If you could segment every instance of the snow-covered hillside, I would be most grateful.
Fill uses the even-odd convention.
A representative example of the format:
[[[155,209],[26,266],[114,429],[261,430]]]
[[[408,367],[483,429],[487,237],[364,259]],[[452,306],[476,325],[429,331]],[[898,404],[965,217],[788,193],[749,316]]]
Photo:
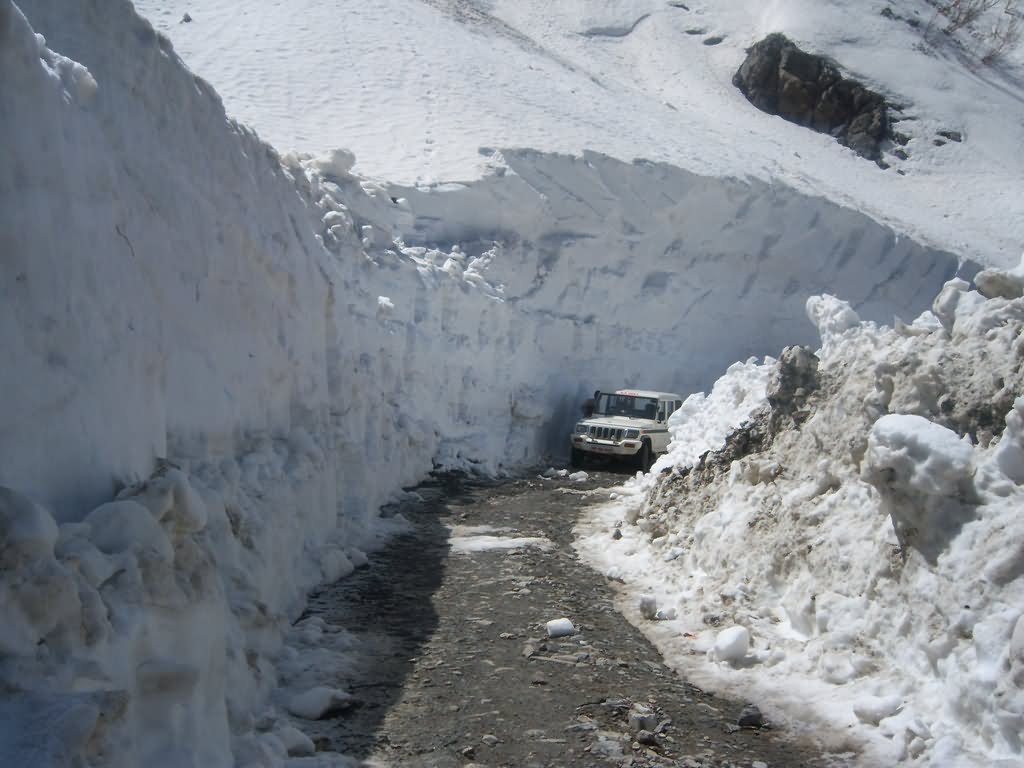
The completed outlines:
[[[170,37],[187,63],[223,95],[229,114],[247,123],[279,149],[321,153],[342,146],[354,151],[360,174],[394,182],[425,184],[473,180],[488,171],[487,157],[478,148],[522,148],[577,155],[588,149],[627,161],[637,158],[669,163],[705,176],[748,178],[789,186],[861,211],[931,245],[990,263],[1014,265],[1024,238],[1024,212],[1021,104],[1024,52],[1011,47],[997,68],[980,63],[986,44],[965,36],[963,50],[938,31],[943,23],[927,0],[909,0],[892,5],[868,0],[733,0],[729,2],[645,0],[366,0],[264,2],[244,13],[225,0],[139,0],[135,7]],[[906,162],[887,155],[893,167],[884,173],[829,139],[754,110],[730,82],[748,47],[771,32],[783,32],[807,50],[833,57],[846,71],[903,106],[909,119],[898,127],[911,138]],[[936,147],[937,130],[961,131],[965,141]]]
[[[730,31],[720,46],[700,46],[681,10],[639,2],[548,7],[545,3],[258,4],[240,16],[232,3],[136,3],[180,40],[186,59],[125,1],[0,0],[0,360],[0,585],[0,683],[5,691],[0,764],[60,764],[75,752],[100,765],[230,765],[235,754],[263,755],[247,734],[275,682],[274,659],[309,586],[346,574],[381,533],[377,507],[437,465],[496,472],[560,453],[581,397],[594,388],[645,383],[683,391],[709,386],[731,361],[814,339],[803,313],[807,297],[827,290],[849,301],[866,320],[916,317],[967,256],[999,264],[1020,244],[1022,202],[1013,193],[1020,126],[1007,116],[1008,84],[977,84],[986,97],[959,115],[979,137],[936,154],[925,134],[955,115],[922,88],[920,150],[904,178],[866,163],[830,141],[754,111],[726,85],[741,44],[760,34],[733,12],[690,11],[708,33]],[[920,74],[937,67],[958,87],[967,76],[949,60],[924,57]],[[665,68],[655,56],[685,42],[701,55]],[[837,30],[850,18],[829,3],[810,18]],[[229,115],[242,117],[282,146],[268,145]],[[944,199],[953,178],[963,180],[955,206]],[[872,16],[862,35],[889,29]],[[297,54],[287,30],[307,34]]]

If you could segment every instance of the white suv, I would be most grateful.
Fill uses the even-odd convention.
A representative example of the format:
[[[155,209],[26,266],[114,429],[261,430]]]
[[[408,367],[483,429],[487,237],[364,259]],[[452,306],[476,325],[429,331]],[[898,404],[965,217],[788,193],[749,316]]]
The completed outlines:
[[[595,392],[591,413],[575,425],[570,438],[570,462],[573,467],[581,466],[588,455],[631,458],[637,467],[647,471],[657,455],[667,451],[669,440],[667,422],[668,416],[682,405],[682,398],[676,394],[644,390],[623,389],[612,393]]]

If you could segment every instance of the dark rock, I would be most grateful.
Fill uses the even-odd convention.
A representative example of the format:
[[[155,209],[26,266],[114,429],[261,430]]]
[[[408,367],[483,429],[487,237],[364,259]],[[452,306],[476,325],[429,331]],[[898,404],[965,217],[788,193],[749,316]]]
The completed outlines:
[[[887,103],[883,97],[855,81],[843,78],[836,64],[825,58],[802,51],[782,34],[775,33],[748,49],[746,58],[733,78],[733,83],[758,109],[833,136],[842,143],[866,158],[877,161],[881,157],[880,144],[889,137],[890,127]]]
[[[893,153],[894,156],[902,160],[906,160],[909,158],[909,154],[905,150],[901,149],[896,149]]]
[[[790,346],[784,348],[774,368],[770,373],[766,387],[766,395],[769,403],[773,410],[786,412],[800,408],[805,404],[808,396],[818,388],[818,358],[809,347],[797,346]]]
[[[181,23],[189,23],[193,20],[191,16],[186,12],[183,16],[181,20]]]
[[[763,716],[758,707],[752,704],[748,704],[742,710],[737,720],[737,725],[741,727],[758,728],[762,727],[764,723]]]
[[[640,730],[635,737],[637,742],[643,745],[653,746],[657,744],[657,739],[654,733],[648,730]]]
[[[934,139],[932,143],[936,146],[945,146],[947,142],[945,140],[939,139]]]
[[[937,135],[955,142],[962,142],[963,138],[962,133],[958,131],[948,130],[941,130],[937,132]]]
[[[724,41],[724,37],[720,36],[711,36],[702,41],[705,46],[714,46],[719,44]]]

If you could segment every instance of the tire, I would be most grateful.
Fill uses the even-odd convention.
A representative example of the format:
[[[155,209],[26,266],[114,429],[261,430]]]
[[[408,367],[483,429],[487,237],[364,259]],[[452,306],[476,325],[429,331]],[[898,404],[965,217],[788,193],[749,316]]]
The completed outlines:
[[[652,455],[650,443],[645,440],[642,443],[640,448],[635,456],[636,467],[646,473],[653,463],[653,455]]]
[[[573,468],[580,468],[584,465],[585,457],[584,452],[572,446],[570,456],[570,466]]]

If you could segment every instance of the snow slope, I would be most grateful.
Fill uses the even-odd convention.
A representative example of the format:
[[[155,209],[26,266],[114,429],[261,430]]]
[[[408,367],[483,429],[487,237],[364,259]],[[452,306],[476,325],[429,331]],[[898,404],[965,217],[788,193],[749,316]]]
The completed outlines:
[[[488,169],[477,148],[524,148],[577,155],[588,149],[627,161],[641,157],[712,177],[749,177],[794,188],[856,209],[926,243],[989,263],[1014,265],[1024,238],[1024,161],[1017,150],[1024,138],[1021,120],[1024,53],[1013,48],[998,68],[981,65],[985,45],[965,37],[965,51],[949,45],[944,35],[925,33],[941,25],[926,0],[904,2],[894,9],[919,27],[880,15],[886,3],[806,0],[711,2],[544,0],[377,0],[264,2],[242,14],[225,0],[140,0],[135,6],[171,37],[187,64],[221,91],[231,115],[249,124],[279,149],[321,153],[342,146],[354,152],[361,175],[416,185],[476,179]],[[850,73],[905,107],[909,157],[884,173],[828,139],[754,110],[730,83],[746,47],[778,30],[808,50],[834,57]],[[934,146],[939,129],[962,131],[964,143]],[[179,23],[186,11],[194,21]]]

